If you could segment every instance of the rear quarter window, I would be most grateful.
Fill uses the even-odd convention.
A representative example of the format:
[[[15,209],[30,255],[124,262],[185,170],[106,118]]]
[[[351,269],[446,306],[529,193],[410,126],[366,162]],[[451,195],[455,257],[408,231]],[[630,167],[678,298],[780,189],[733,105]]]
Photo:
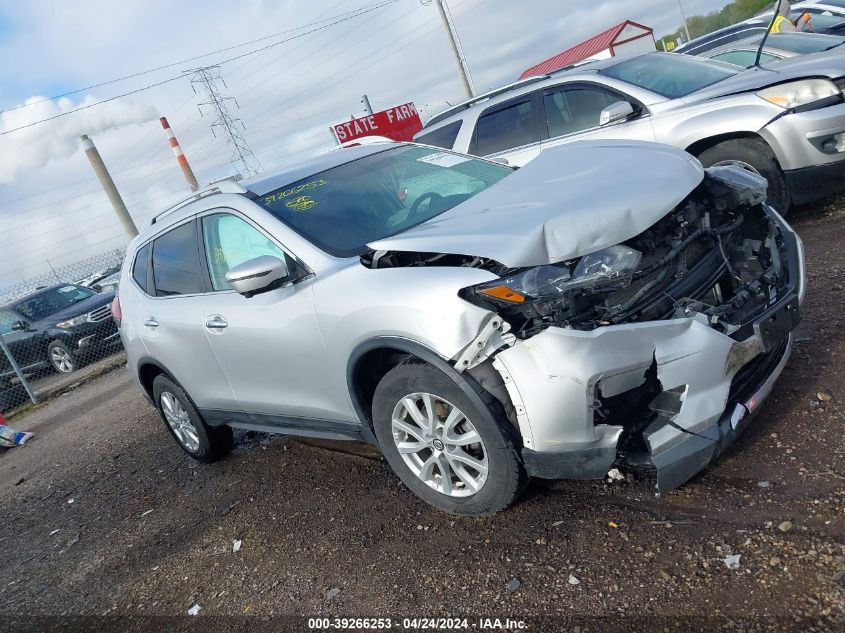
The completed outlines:
[[[134,280],[144,292],[149,293],[148,288],[148,279],[149,257],[151,246],[150,242],[138,250],[132,269],[132,276]]]
[[[427,133],[419,135],[413,141],[418,143],[446,149],[452,149],[462,126],[462,121],[457,121]]]

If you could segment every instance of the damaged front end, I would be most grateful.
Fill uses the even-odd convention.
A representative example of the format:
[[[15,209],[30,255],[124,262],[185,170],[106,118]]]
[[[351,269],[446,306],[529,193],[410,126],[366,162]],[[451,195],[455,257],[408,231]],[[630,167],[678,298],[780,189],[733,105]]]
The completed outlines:
[[[616,247],[573,261],[545,267],[541,273],[523,271],[465,291],[467,299],[490,308],[511,324],[518,342],[496,355],[494,363],[525,417],[526,465],[537,476],[553,478],[598,478],[614,464],[656,470],[658,491],[664,492],[681,485],[720,454],[743,429],[772,388],[790,353],[790,332],[797,326],[803,291],[803,255],[800,241],[777,213],[763,204],[765,184],[753,175],[730,168],[714,168],[684,202],[650,229]]]
[[[797,326],[803,291],[803,252],[799,238],[775,211],[765,205],[765,179],[732,167],[709,168],[703,181],[673,211],[635,237],[585,256],[541,266],[509,269],[493,260],[467,256],[392,252],[369,253],[369,266],[446,265],[484,268],[498,276],[495,280],[461,290],[463,299],[491,311],[478,336],[453,361],[460,372],[492,365],[500,376],[523,440],[523,456],[530,475],[547,478],[601,478],[615,465],[657,470],[657,488],[662,493],[681,485],[720,454],[744,428],[767,395],[790,355],[790,332]]]

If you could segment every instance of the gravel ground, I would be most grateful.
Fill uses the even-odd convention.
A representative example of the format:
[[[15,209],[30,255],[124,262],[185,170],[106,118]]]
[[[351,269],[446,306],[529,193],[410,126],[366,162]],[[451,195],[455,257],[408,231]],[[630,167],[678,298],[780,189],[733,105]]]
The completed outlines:
[[[467,616],[469,628],[480,628],[479,616],[518,619],[535,631],[666,630],[845,630],[845,385],[842,372],[845,198],[795,213],[795,224],[805,240],[810,287],[793,357],[763,413],[724,458],[681,489],[656,499],[651,481],[597,482],[535,482],[517,506],[493,518],[463,519],[441,514],[413,498],[371,449],[354,444],[306,442],[241,432],[234,455],[208,467],[191,462],[171,441],[155,411],[132,386],[124,371],[113,371],[15,420],[14,426],[37,433],[32,443],[0,456],[1,627],[37,630],[97,629],[306,630],[308,616]],[[186,615],[194,604],[202,607],[196,619]],[[736,568],[726,566],[728,556],[739,556]]]

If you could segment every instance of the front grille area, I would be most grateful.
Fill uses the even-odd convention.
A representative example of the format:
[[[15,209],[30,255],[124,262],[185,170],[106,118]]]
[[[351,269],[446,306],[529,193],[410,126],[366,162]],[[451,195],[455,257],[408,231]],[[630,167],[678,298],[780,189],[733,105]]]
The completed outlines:
[[[109,304],[107,304],[96,309],[89,313],[89,320],[92,322],[99,322],[105,320],[111,316],[111,308]]]
[[[637,295],[641,289],[654,281],[660,276],[662,269],[657,269],[643,277],[633,281],[626,287],[607,296],[605,303],[609,305],[625,304]],[[696,268],[706,256],[708,251],[701,242],[694,242],[681,256],[683,269],[688,270]],[[667,247],[651,256],[644,257],[637,269],[641,270],[646,269],[665,256],[670,249]],[[640,303],[641,305],[650,303],[665,292],[667,287],[672,285],[671,279],[657,291],[648,294]],[[673,297],[671,291],[665,298],[679,299],[684,297]],[[689,297],[698,299],[699,297]]]

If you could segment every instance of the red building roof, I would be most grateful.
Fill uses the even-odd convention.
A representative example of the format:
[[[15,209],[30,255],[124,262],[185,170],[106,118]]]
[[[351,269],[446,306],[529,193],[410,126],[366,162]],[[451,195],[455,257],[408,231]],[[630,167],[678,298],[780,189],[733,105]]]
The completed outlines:
[[[538,64],[527,69],[520,75],[519,79],[546,74],[589,58],[607,49],[612,49],[614,45],[622,44],[652,34],[653,30],[643,25],[628,20],[550,58]],[[648,32],[632,38],[616,41],[629,25],[640,28]]]

